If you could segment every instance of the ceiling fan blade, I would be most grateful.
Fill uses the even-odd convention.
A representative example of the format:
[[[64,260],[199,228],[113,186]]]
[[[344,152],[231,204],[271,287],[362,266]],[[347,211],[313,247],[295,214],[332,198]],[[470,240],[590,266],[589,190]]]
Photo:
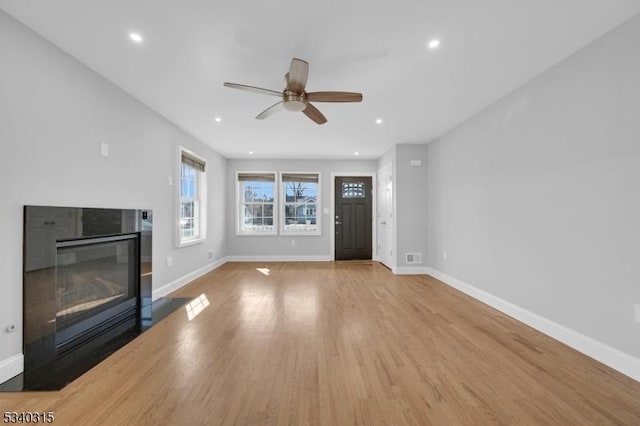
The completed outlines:
[[[273,90],[240,84],[225,82],[223,87],[226,87],[243,90],[255,93],[282,97],[282,93]]]
[[[303,112],[305,115],[318,124],[323,124],[327,122],[327,120],[325,116],[316,108],[311,104],[307,102],[307,105]]]
[[[265,119],[269,117],[275,113],[284,109],[283,102],[281,101],[271,106],[256,116],[255,118],[261,120]]]
[[[327,91],[322,92],[315,92],[307,93],[307,100],[315,102],[361,102],[363,98],[362,93],[347,92]]]
[[[307,82],[308,76],[308,72],[309,64],[305,61],[297,58],[293,58],[291,62],[289,73],[288,73],[286,78],[287,82],[287,90],[292,91],[299,94],[303,92]]]

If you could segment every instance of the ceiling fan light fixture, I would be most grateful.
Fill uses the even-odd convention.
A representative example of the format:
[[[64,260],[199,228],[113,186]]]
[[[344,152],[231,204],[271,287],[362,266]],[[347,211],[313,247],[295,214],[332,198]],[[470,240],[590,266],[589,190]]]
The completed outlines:
[[[300,112],[306,109],[307,105],[307,101],[305,96],[290,92],[285,92],[283,96],[283,105],[286,110],[296,112]]]
[[[301,101],[297,101],[293,100],[295,101],[290,101],[284,102],[284,108],[289,111],[298,112],[300,112],[306,109],[307,104]]]

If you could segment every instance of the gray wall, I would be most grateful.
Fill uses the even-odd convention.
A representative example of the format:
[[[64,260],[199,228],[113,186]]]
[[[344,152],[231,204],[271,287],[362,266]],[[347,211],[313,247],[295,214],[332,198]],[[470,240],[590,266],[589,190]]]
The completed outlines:
[[[393,221],[394,243],[394,266],[399,267],[398,271],[402,272],[402,267],[423,267],[427,265],[428,236],[425,216],[428,209],[425,187],[427,176],[427,144],[396,144],[378,159],[376,166],[380,169],[390,164],[392,165]],[[405,253],[422,253],[422,264],[406,264]],[[419,167],[411,166],[411,160],[421,160],[423,165]]]
[[[0,11],[0,157],[0,174],[3,202],[0,206],[0,353],[0,362],[22,351],[22,206],[27,204],[139,208],[154,209],[154,239],[153,243],[154,289],[208,264],[208,250],[213,250],[216,257],[224,257],[226,160],[162,118],[109,82]],[[170,174],[176,179],[178,145],[182,145],[208,159],[209,237],[205,243],[180,249],[174,249],[175,187],[167,185]],[[110,157],[99,156],[102,141],[110,145]],[[7,324],[15,324],[19,327],[14,333],[5,333]],[[173,255],[174,267],[166,268],[166,258]]]
[[[427,262],[428,241],[427,222],[425,218],[427,210],[427,196],[424,183],[427,176],[426,158],[427,154],[427,145],[421,144],[397,144],[396,149],[396,160],[394,170],[394,194],[396,206],[395,222],[396,242],[395,257],[397,267],[410,266],[425,266]],[[422,253],[422,264],[406,264],[405,253]],[[410,165],[412,160],[422,160],[422,166],[418,167]]]
[[[377,165],[378,169],[385,167],[391,163],[393,168],[392,173],[395,177],[396,169],[395,171],[396,157],[396,149],[397,145],[395,145],[385,152],[377,161]]]
[[[427,148],[428,258],[430,266],[540,315],[640,358],[640,325],[633,322],[633,304],[640,301],[640,126],[640,15],[628,22],[458,127]],[[448,261],[443,260],[443,250],[448,251]]]
[[[356,160],[350,161],[325,160],[228,160],[227,179],[230,184],[227,187],[227,217],[229,223],[227,229],[227,240],[228,254],[234,256],[330,256],[330,224],[331,216],[322,213],[321,236],[236,236],[236,187],[234,183],[236,178],[236,172],[249,171],[294,171],[299,172],[308,171],[321,172],[321,205],[320,211],[331,206],[331,172],[376,172],[376,162],[372,160]],[[291,240],[295,240],[295,246],[291,245]]]

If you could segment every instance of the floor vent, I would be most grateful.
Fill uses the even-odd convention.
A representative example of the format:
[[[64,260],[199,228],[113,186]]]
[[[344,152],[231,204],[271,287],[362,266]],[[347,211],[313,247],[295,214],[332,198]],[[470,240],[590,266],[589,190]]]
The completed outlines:
[[[422,253],[405,253],[405,263],[408,264],[421,264],[422,262]]]

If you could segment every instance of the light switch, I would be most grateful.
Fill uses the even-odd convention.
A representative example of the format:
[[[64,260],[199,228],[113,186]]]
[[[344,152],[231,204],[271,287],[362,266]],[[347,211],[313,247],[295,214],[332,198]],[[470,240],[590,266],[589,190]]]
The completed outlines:
[[[326,215],[330,214],[330,208],[323,208],[323,213]]]
[[[101,151],[100,151],[102,156],[107,157],[109,156],[109,145],[106,143],[101,143]]]

